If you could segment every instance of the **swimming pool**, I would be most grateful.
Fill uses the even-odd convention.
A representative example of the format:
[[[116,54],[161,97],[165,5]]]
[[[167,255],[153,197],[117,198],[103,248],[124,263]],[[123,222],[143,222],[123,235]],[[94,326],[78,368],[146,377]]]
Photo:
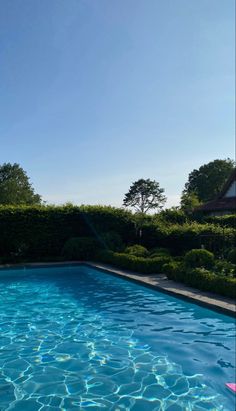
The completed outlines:
[[[193,304],[121,279],[86,266],[61,266],[57,267],[11,270],[0,271],[0,410],[32,411],[79,410],[147,411],[151,410],[186,411],[214,410],[235,411],[235,398],[224,386],[225,382],[235,382],[235,319]]]

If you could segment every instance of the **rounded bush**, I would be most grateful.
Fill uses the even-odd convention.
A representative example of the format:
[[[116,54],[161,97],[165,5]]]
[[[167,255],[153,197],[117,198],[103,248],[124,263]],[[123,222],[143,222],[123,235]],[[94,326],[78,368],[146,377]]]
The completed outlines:
[[[168,279],[177,280],[175,281],[181,280],[181,276],[184,272],[184,270],[181,262],[171,261],[169,262],[168,262],[163,265],[163,273],[167,275]]]
[[[190,269],[197,268],[202,268],[209,269],[213,267],[214,265],[214,254],[207,250],[201,249],[192,249],[191,251],[187,252],[184,258],[184,262],[186,267]]]
[[[98,244],[96,240],[92,238],[88,237],[75,237],[66,241],[66,242],[62,250],[62,254],[66,259],[73,260],[86,260],[91,259],[96,256],[96,252],[98,248]]]
[[[234,263],[232,264],[236,264],[236,248],[232,248],[229,252],[227,257],[229,262]]]
[[[140,245],[136,244],[136,245],[126,247],[125,252],[127,254],[129,254],[138,257],[147,257],[149,254],[148,250],[144,247]]]

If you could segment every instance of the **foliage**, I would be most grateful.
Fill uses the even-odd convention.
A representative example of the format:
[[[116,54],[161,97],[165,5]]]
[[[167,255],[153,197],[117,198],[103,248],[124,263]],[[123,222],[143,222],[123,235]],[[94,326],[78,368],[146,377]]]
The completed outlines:
[[[223,227],[234,228],[236,228],[236,214],[231,214],[233,215],[214,216],[208,216],[204,218],[204,222],[207,223],[215,224],[219,225]]]
[[[169,279],[175,280],[177,281],[181,281],[181,273],[182,275],[185,271],[184,267],[182,262],[173,261],[173,260],[168,262],[163,265],[163,273],[165,273]]]
[[[147,249],[144,247],[138,244],[137,244],[130,246],[126,247],[125,252],[125,253],[136,256],[137,257],[147,257],[149,253]]]
[[[207,202],[211,200],[215,199],[222,189],[225,183],[229,177],[233,170],[235,165],[233,160],[228,159],[222,160],[217,159],[201,166],[198,170],[193,170],[189,175],[188,180],[186,184],[183,193],[182,198],[184,201],[184,195],[194,193],[201,202]]]
[[[21,168],[19,164],[4,163],[0,168],[0,204],[11,205],[18,205],[25,204],[32,205],[41,203],[41,197],[37,194],[35,194],[28,177],[25,171]]]
[[[154,180],[146,179],[147,180],[141,179],[132,184],[130,188],[123,201],[123,205],[126,207],[133,207],[137,212],[146,213],[150,210],[155,209],[161,209],[166,201],[166,197],[164,195],[164,189],[160,188],[159,183]]]
[[[15,207],[11,206],[0,206],[0,256],[9,256],[13,253],[17,253],[23,243],[27,248],[26,257],[31,258],[40,259],[44,256],[59,256],[64,243],[69,239],[75,237],[93,237],[99,241],[104,232],[116,232],[121,238],[124,243],[132,243],[135,238],[135,229],[132,214],[122,209],[117,209],[112,207],[92,206],[84,206],[80,207],[68,206],[61,207],[47,206],[36,206],[32,207],[26,206]]]
[[[124,244],[120,235],[117,233],[113,231],[109,231],[111,232],[102,233],[99,237],[99,242],[101,247],[107,249],[107,250],[118,251],[123,251],[124,249]]]
[[[4,258],[16,255],[25,259],[41,260],[50,256],[60,256],[62,247],[67,240],[74,237],[93,237],[105,248],[113,248],[116,252],[124,249],[118,249],[118,237],[114,239],[115,234],[108,234],[108,232],[116,233],[124,244],[133,244],[140,243],[135,220],[136,216],[128,211],[111,207],[89,206],[76,207],[71,205],[61,207],[51,206],[0,206],[0,256]],[[216,255],[221,253],[222,248],[229,249],[233,247],[235,242],[235,233],[234,229],[212,224],[201,224],[194,222],[179,224],[169,224],[158,221],[153,216],[145,216],[145,222],[142,229],[141,245],[148,249],[159,248],[168,248],[173,255],[180,255],[193,248],[200,248],[201,244]]]
[[[170,261],[170,257],[162,257],[156,258],[150,259],[152,258],[136,257],[136,256],[123,253],[101,252],[98,257],[99,261],[106,263],[111,264],[122,269],[130,270],[136,272],[147,274],[155,273],[157,274],[162,272],[162,268],[164,264]]]
[[[235,238],[235,230],[228,228],[223,228],[219,226],[211,224],[200,224],[196,222],[193,222],[181,224],[174,224],[170,225],[161,223],[151,223],[153,222],[144,224],[142,231],[142,244],[149,249],[156,247],[162,247],[170,249],[174,255],[179,255],[194,248],[200,248],[202,244],[207,249],[217,254],[221,253],[222,248],[229,248],[234,244]]]
[[[188,217],[184,211],[179,209],[176,207],[171,207],[173,208],[163,210],[159,213],[154,216],[154,220],[164,223],[173,224],[183,224],[187,222],[188,222]]]
[[[236,264],[236,249],[235,247],[233,248],[228,252],[228,256],[227,257],[229,262],[234,263],[232,264]]]
[[[214,265],[214,257],[213,253],[209,252],[208,250],[202,249],[192,249],[191,251],[187,252],[184,258],[184,263],[187,268],[194,268],[199,267],[203,268],[208,269],[212,268]]]
[[[98,248],[98,243],[95,239],[88,237],[76,237],[68,240],[66,242],[62,250],[62,255],[68,260],[88,260],[94,257],[95,256],[95,252]]]
[[[181,210],[185,213],[189,215],[191,215],[197,207],[199,207],[202,203],[195,192],[183,192],[182,196],[181,197]]]
[[[236,274],[236,265],[228,261],[224,260],[217,260],[215,263],[214,268],[214,272],[217,274],[222,275],[228,277],[234,277]]]
[[[152,258],[162,256],[170,256],[170,251],[166,248],[157,247],[152,249],[149,252],[149,256]]]
[[[164,270],[168,278],[169,279],[182,282],[188,285],[204,291],[208,291],[236,299],[236,279],[217,275],[212,272],[207,270],[203,268],[197,268],[190,270],[184,270],[181,263],[177,263],[169,265],[164,265]]]

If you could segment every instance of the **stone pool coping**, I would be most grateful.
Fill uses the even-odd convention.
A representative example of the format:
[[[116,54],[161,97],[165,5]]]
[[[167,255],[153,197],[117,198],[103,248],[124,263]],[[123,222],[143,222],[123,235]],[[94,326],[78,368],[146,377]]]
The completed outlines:
[[[7,269],[30,267],[41,268],[46,267],[57,266],[80,265],[86,265],[88,266],[128,280],[158,291],[184,299],[194,303],[231,316],[236,317],[236,302],[232,299],[214,294],[213,293],[201,291],[183,284],[168,280],[164,274],[151,274],[147,275],[125,270],[118,269],[110,265],[100,263],[84,261],[68,261],[66,262],[58,262],[36,263],[14,264],[0,265],[0,271]]]

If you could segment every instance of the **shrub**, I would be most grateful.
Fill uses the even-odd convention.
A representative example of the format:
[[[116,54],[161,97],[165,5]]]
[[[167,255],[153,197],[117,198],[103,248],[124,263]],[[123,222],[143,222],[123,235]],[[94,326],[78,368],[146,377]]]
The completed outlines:
[[[184,262],[186,267],[189,268],[197,268],[199,267],[208,269],[213,267],[214,265],[214,257],[213,253],[203,249],[194,249],[188,252],[187,252],[184,258]]]
[[[125,244],[135,244],[138,240],[141,226],[142,230],[141,245],[149,249],[157,247],[170,249],[173,255],[179,255],[193,248],[200,248],[202,243],[206,249],[213,251],[215,255],[222,254],[222,249],[228,249],[234,246],[236,230],[214,224],[204,224],[192,223],[174,224],[152,216],[138,217],[125,210],[111,207],[99,206],[84,206],[78,207],[70,205],[64,206],[0,206],[0,255],[5,259],[17,254],[19,259],[39,260],[53,256],[57,257],[61,255],[61,250],[66,241],[75,237],[85,237],[102,238],[105,232],[105,247],[119,251],[117,242],[110,241],[107,237],[108,232],[117,233]],[[22,244],[24,244],[24,252],[19,253]]]
[[[152,249],[151,249],[149,253],[149,255],[152,259],[154,257],[165,256],[170,256],[170,251],[166,248],[157,247]]]
[[[228,256],[227,257],[229,262],[234,263],[232,264],[236,264],[236,248],[233,248],[228,252]]]
[[[222,260],[217,260],[214,267],[214,272],[215,270],[216,274],[223,275],[229,277],[234,277],[236,274],[236,265],[229,262],[230,261]]]
[[[157,274],[161,272],[164,264],[170,261],[170,257],[165,257],[153,258],[153,259],[141,257],[137,257],[133,255],[122,253],[106,252],[102,251],[104,252],[100,252],[98,257],[99,261],[113,265],[120,268],[146,274],[157,273]]]
[[[188,220],[188,218],[184,211],[174,208],[169,208],[171,209],[167,209],[163,210],[158,214],[153,217],[157,219],[157,221],[159,220],[165,223],[176,224],[183,224],[187,222]]]
[[[147,257],[149,253],[147,249],[141,245],[137,244],[134,245],[126,247],[125,252],[125,253],[138,257]]]
[[[179,263],[175,265],[167,264],[163,267],[166,274],[169,279],[182,282],[188,285],[204,291],[208,291],[235,299],[236,297],[236,279],[217,275],[210,271],[203,268],[194,268],[196,269],[186,271],[183,266]]]
[[[236,214],[231,214],[233,215],[215,216],[208,216],[204,218],[204,221],[210,223],[217,224],[223,227],[236,228]]]
[[[99,242],[101,245],[101,247],[109,250],[116,251],[123,251],[124,247],[124,244],[122,240],[120,235],[117,233],[112,231],[101,234],[99,237]]]
[[[77,237],[67,240],[62,250],[62,254],[66,259],[73,260],[84,260],[93,259],[95,256],[98,249],[98,245],[97,241],[92,238],[86,237]]]
[[[163,267],[163,273],[165,273],[169,279],[180,281],[181,279],[181,274],[185,272],[182,262],[171,261],[169,262],[164,264]]]
[[[111,207],[99,206],[83,206],[79,207],[68,205],[64,206],[0,206],[0,254],[5,257],[9,256],[13,253],[18,252],[18,245],[24,243],[27,247],[26,257],[37,259],[42,256],[60,256],[62,248],[66,241],[74,237],[92,237],[96,238],[104,232],[115,232],[121,236],[122,240],[126,243],[135,242],[135,227],[132,214],[124,210]]]
[[[205,249],[209,250],[215,253],[221,253],[222,248],[227,248],[232,247],[235,241],[235,235],[236,231],[231,228],[223,228],[219,226],[211,224],[186,223],[181,225],[179,224],[174,224],[170,225],[161,223],[151,223],[147,223],[143,226],[142,233],[142,244],[149,249],[157,246],[167,248],[177,255],[192,249],[200,248],[203,243]]]

